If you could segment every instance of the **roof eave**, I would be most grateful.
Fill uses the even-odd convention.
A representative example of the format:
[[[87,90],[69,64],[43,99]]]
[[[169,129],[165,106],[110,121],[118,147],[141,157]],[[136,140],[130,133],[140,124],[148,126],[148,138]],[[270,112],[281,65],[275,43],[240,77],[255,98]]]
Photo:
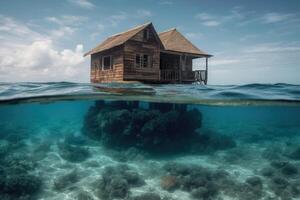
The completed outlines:
[[[188,52],[178,51],[166,49],[160,51],[163,51],[161,52],[170,53],[183,54],[187,54],[195,56],[208,57],[212,57],[214,56],[210,54],[200,53],[196,53]]]

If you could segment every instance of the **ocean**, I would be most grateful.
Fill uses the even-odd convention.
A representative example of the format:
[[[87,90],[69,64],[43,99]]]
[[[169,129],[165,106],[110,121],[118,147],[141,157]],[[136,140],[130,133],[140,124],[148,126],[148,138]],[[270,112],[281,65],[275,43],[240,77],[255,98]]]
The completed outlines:
[[[272,200],[300,199],[300,85],[278,84],[256,84],[219,86],[185,85],[102,84],[86,84],[63,82],[59,83],[0,83],[0,200],[99,200],[125,199],[130,200],[253,200],[259,199]]]

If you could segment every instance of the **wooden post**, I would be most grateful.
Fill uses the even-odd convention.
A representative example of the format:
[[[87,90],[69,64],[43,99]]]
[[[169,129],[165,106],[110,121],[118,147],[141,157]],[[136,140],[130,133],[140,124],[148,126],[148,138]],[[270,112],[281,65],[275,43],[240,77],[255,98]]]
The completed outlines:
[[[208,57],[206,57],[206,71],[205,75],[206,73],[205,78],[206,76],[205,81],[205,86],[207,84],[208,76]]]
[[[181,84],[182,80],[182,69],[183,63],[182,58],[183,60],[182,55],[179,55],[179,71],[178,69],[179,73],[179,81]]]

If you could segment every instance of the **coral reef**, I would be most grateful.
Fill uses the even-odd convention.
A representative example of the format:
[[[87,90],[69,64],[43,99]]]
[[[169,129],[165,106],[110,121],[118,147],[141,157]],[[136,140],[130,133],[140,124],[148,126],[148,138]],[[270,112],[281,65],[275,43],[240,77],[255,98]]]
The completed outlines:
[[[77,196],[77,200],[94,200],[94,199],[88,192],[84,191],[80,191],[78,195]]]
[[[300,183],[300,180],[298,176],[299,168],[299,166],[288,161],[284,160],[275,160],[270,162],[270,167],[264,168],[261,170],[261,174],[265,177],[267,178],[268,188],[272,191],[273,191],[275,195],[283,199],[286,199],[299,198],[300,194],[300,188],[298,184]]]
[[[220,150],[234,147],[235,143],[232,139],[226,136],[211,134],[199,134],[197,129],[201,128],[202,122],[202,117],[201,112],[196,109],[188,109],[186,105],[179,105],[163,103],[149,103],[149,108],[139,107],[135,102],[113,102],[109,103],[98,101],[95,105],[91,107],[85,117],[84,124],[82,132],[89,137],[100,141],[106,146],[117,149],[127,149],[133,147],[140,150],[152,153],[164,153],[169,152],[173,153],[190,151],[197,152],[207,150]]]
[[[300,147],[299,147],[295,149],[287,155],[289,158],[296,160],[300,160]]]
[[[201,200],[208,199],[218,199],[220,194],[225,194],[230,197],[236,199],[244,199],[248,200],[255,199],[259,199],[264,196],[263,186],[263,182],[260,178],[256,176],[247,178],[245,182],[241,182],[235,179],[227,172],[223,170],[215,170],[196,165],[188,165],[176,163],[169,163],[164,166],[168,176],[162,176],[161,188],[168,190],[171,188],[165,186],[172,185],[172,190],[181,190],[189,192],[192,198]]]
[[[12,155],[8,155],[6,158],[1,161],[0,166],[0,199],[9,199],[7,200],[14,199],[35,199],[35,195],[41,190],[42,180],[38,177],[30,173],[36,166],[29,157]]]
[[[102,179],[97,183],[98,195],[101,198],[109,200],[111,199],[118,198],[124,198],[129,197],[129,191],[130,187],[138,187],[144,185],[145,183],[144,181],[139,174],[132,170],[126,165],[119,165],[113,167],[109,166],[105,168],[102,174]]]
[[[161,198],[158,194],[147,192],[149,193],[145,193],[141,195],[137,196],[131,199],[134,200],[161,200]]]
[[[59,155],[64,159],[70,162],[82,162],[89,158],[90,157],[90,153],[88,149],[87,148],[74,145],[71,145],[65,142],[60,142],[62,143],[58,143]]]
[[[177,184],[179,184],[176,176],[168,175],[167,176],[163,176],[161,179],[161,180],[160,184],[163,189],[165,190],[172,191],[178,188],[179,185]]]
[[[77,171],[77,169],[74,169],[73,171],[65,175],[61,176],[54,180],[54,189],[60,191],[61,191],[70,187],[75,183],[79,181],[79,177]]]
[[[192,197],[199,199],[208,199],[216,197],[223,186],[225,186],[226,182],[230,182],[229,176],[227,172],[218,170],[214,171],[195,165],[187,165],[175,163],[169,163],[164,166],[164,168],[169,176],[172,176],[172,178],[167,178],[170,180],[166,180],[166,177],[163,177],[162,181],[166,183],[167,182],[173,182],[168,184],[172,185],[172,189],[178,189],[190,192]],[[161,186],[165,189],[170,189],[163,184]]]

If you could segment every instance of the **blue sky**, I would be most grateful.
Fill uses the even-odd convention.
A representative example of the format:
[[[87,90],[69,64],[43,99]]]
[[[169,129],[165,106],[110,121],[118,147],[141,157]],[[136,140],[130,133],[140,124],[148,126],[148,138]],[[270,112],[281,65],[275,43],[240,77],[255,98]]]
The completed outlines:
[[[50,1],[30,0],[0,1],[0,81],[66,81],[89,82],[89,57],[83,58],[83,53],[95,46],[108,36],[118,32],[124,31],[137,25],[152,21],[158,32],[175,27],[202,50],[214,55],[209,61],[209,84],[216,84],[276,83],[281,82],[300,84],[300,0],[267,0],[263,1],[257,0],[247,1],[228,0],[224,1],[214,0],[181,1],[173,0],[139,0],[135,1],[115,0],[107,1],[85,0],[54,0]],[[199,60],[194,62],[195,68],[203,66],[203,62]]]

